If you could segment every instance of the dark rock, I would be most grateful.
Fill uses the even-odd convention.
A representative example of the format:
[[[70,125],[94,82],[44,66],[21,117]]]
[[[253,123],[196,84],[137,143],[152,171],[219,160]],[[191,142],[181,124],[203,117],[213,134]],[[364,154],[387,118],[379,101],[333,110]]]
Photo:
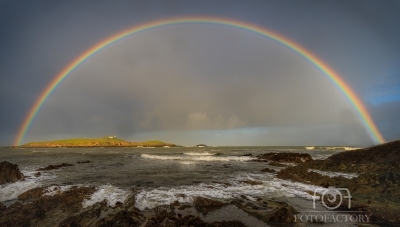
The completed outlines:
[[[273,169],[267,168],[265,168],[260,171],[262,172],[274,173],[277,172]]]
[[[284,202],[272,201],[262,199],[256,203],[246,200],[237,200],[233,202],[236,206],[244,211],[249,214],[255,217],[268,223],[293,223],[295,220],[294,214],[300,213],[291,206]]]
[[[242,223],[242,222],[235,220],[231,221],[225,221],[217,222],[213,222],[210,224],[214,227],[245,227],[247,226]]]
[[[62,167],[70,166],[74,166],[72,164],[66,163],[61,163],[63,164],[55,165],[49,165],[43,168],[39,168],[38,171],[49,170],[53,170],[58,169]]]
[[[178,226],[183,227],[187,227],[191,226],[196,227],[246,227],[242,222],[238,221],[218,221],[210,223],[205,222],[197,216],[189,215],[182,216],[184,215],[179,214],[175,217],[171,218],[163,218],[161,222],[160,219],[165,216],[160,213],[159,211],[154,217],[150,217],[149,219],[144,226],[147,227],[174,227]]]
[[[74,215],[67,218],[59,223],[59,227],[83,226],[87,223],[93,222],[95,220],[100,216],[102,208],[106,206],[106,202],[104,201],[100,203],[97,203],[92,206],[87,210],[78,214],[79,215]]]
[[[206,213],[210,210],[218,209],[219,208],[227,204],[220,201],[210,199],[202,197],[195,197],[193,203],[196,210],[201,212]]]
[[[240,182],[252,185],[261,185],[264,183],[257,181],[250,180],[246,180],[244,181],[240,181]]]
[[[281,167],[287,167],[287,165],[281,163],[275,162],[268,162],[268,165],[272,166]]]
[[[136,227],[141,226],[141,225],[143,221],[143,215],[138,212],[132,211],[122,210],[118,212],[110,214],[96,223],[95,227]]]
[[[40,187],[38,188],[31,189],[27,191],[26,191],[19,195],[18,194],[18,199],[21,200],[36,199],[40,198],[43,193],[44,188]]]
[[[247,153],[239,156],[247,156],[251,157],[254,156],[250,153]]]
[[[76,162],[79,164],[90,163],[92,162],[89,160],[85,160],[84,161],[80,161]]]
[[[293,167],[289,167],[278,172],[277,177],[305,183],[317,185],[325,187],[333,186],[337,188],[345,188],[350,191],[352,198],[351,209],[360,208],[371,214],[371,222],[383,226],[400,226],[400,219],[398,218],[400,199],[400,141],[394,141],[388,143],[362,149],[341,152],[330,157],[324,160],[315,160],[299,164]],[[341,176],[335,177],[329,177],[309,170],[312,169],[331,172],[357,173],[359,176],[349,179]],[[339,207],[340,210],[348,210],[348,207],[344,205]]]
[[[296,212],[294,208],[290,206],[285,206],[287,207],[282,207],[276,210],[270,214],[268,218],[268,222],[287,223],[291,223],[295,221],[294,212]]]
[[[22,226],[56,226],[54,222],[58,223],[65,218],[81,210],[83,200],[95,191],[95,187],[72,187],[70,190],[53,196],[42,196],[38,198],[30,203],[22,204],[17,202],[8,207],[9,208],[0,215],[0,226],[11,226],[15,227]],[[53,214],[57,212],[57,220],[47,218],[47,214]],[[36,197],[38,193],[32,193],[32,197]],[[42,191],[39,188],[37,192]]]
[[[18,165],[5,161],[4,161],[0,163],[0,184],[11,183],[21,180],[24,180],[25,178],[25,177],[20,171],[18,167]]]
[[[178,209],[179,210],[184,210],[193,206],[186,204],[182,204],[184,205],[180,205]]]
[[[169,216],[167,217],[171,219],[174,218],[176,214],[172,209],[171,211],[169,211],[167,216]]]
[[[283,153],[276,153],[270,152],[272,153],[261,154],[256,157],[259,159],[265,159],[269,161],[281,162],[296,163],[308,162],[308,161],[312,160],[312,158],[309,154],[305,153],[291,153],[287,152]]]
[[[41,173],[39,172],[37,172],[33,175],[36,177],[40,177],[41,175]]]
[[[0,202],[0,216],[4,211],[8,210],[7,209],[6,205],[5,205]]]

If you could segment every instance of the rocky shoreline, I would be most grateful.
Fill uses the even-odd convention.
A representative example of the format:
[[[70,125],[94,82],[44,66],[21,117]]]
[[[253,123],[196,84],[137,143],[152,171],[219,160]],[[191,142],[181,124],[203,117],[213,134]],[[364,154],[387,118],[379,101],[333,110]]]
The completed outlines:
[[[381,226],[400,226],[400,141],[394,141],[392,142],[368,148],[342,152],[330,157],[325,160],[313,160],[283,169],[277,173],[277,177],[298,182],[320,186],[327,188],[331,187],[347,189],[351,192],[352,202],[350,209],[343,204],[333,204],[332,206],[340,205],[338,210],[343,210],[362,211],[372,216],[370,221]],[[334,172],[351,174],[349,178],[344,175],[333,176],[329,176],[325,174]]]
[[[304,222],[299,222],[298,217],[305,214],[290,203],[290,199],[250,198],[245,195],[229,200],[220,200],[212,198],[196,197],[189,203],[181,203],[176,201],[168,205],[158,206],[153,209],[139,210],[135,207],[137,189],[132,188],[130,195],[125,199],[124,203],[118,202],[113,206],[104,200],[87,207],[82,204],[97,190],[94,186],[62,186],[54,185],[50,187],[40,187],[29,190],[19,195],[17,200],[8,207],[0,202],[0,227],[11,226],[56,226],[65,227],[80,226],[95,227],[118,226],[130,226],[151,227],[162,226],[177,227],[190,226],[199,227],[252,226],[241,219],[239,214],[236,218],[228,217],[222,210],[232,211],[247,215],[271,226],[301,226],[316,222],[323,225],[325,221],[309,219]],[[324,160],[313,160],[309,154],[291,153],[268,153],[259,155],[255,161],[266,162],[266,167],[259,172],[274,173],[278,178],[317,186],[327,190],[331,187],[347,189],[351,192],[351,207],[334,201],[330,205],[339,207],[335,211],[345,211],[367,216],[368,222],[360,226],[400,226],[400,148],[400,141],[393,142],[359,150],[345,151],[332,156]],[[2,161],[0,165],[0,181],[5,183],[14,182],[18,180],[24,180],[24,176],[19,170],[17,165]],[[72,166],[72,164],[62,163],[45,166],[37,170],[46,171]],[[240,183],[251,185],[263,185],[259,181],[245,180]],[[217,219],[210,219],[208,215],[217,215]],[[89,159],[77,163],[90,163]],[[316,193],[309,191],[310,196]]]
[[[153,209],[141,211],[134,206],[135,202],[135,194],[132,190],[132,195],[126,199],[124,203],[118,203],[113,207],[109,206],[105,200],[83,209],[82,202],[95,192],[95,187],[83,187],[73,186],[69,190],[52,194],[46,194],[46,188],[35,188],[27,191],[18,196],[18,201],[6,208],[3,204],[0,208],[0,227],[16,226],[33,226],[52,227],[57,226],[62,227],[85,226],[90,227],[124,226],[159,227],[157,226],[179,227],[188,226],[203,227],[246,227],[240,220],[231,220],[225,221],[223,215],[220,221],[207,222],[202,219],[208,213],[226,206],[233,205],[249,214],[254,216],[268,223],[290,223],[294,221],[293,213],[297,212],[294,208],[283,202],[277,202],[265,200],[250,203],[250,200],[242,199],[238,199],[231,201],[221,201],[200,197],[196,197],[192,203],[181,204],[177,201],[169,205],[159,206]]]

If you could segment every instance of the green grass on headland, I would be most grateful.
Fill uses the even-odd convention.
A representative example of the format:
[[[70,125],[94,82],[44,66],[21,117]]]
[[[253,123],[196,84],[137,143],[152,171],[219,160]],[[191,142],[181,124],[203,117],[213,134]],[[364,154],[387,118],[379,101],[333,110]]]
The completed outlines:
[[[175,144],[159,141],[153,140],[155,141],[135,142],[131,142],[118,138],[114,136],[106,136],[108,137],[94,138],[74,138],[70,139],[58,140],[39,142],[30,142],[23,145],[20,147],[176,147]]]

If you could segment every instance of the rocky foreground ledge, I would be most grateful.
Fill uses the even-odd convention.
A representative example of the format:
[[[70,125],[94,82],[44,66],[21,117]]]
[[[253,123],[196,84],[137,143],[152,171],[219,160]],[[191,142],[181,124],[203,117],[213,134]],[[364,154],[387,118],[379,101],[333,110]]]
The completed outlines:
[[[298,212],[293,208],[285,203],[264,200],[257,203],[244,199],[236,199],[230,202],[214,200],[197,196],[191,204],[182,204],[177,201],[169,205],[159,206],[151,210],[140,211],[134,206],[135,202],[135,193],[126,199],[124,203],[117,203],[114,207],[110,207],[105,200],[86,208],[82,208],[82,202],[87,199],[96,191],[95,187],[83,187],[73,186],[69,190],[50,195],[46,194],[46,188],[36,188],[25,192],[18,196],[19,201],[11,205],[7,208],[0,203],[0,227],[36,226],[47,227],[74,227],[78,226],[85,227],[109,227],[113,226],[126,227],[157,227],[161,226],[174,227],[246,227],[240,220],[234,220],[224,221],[222,216],[220,221],[206,222],[198,215],[207,213],[225,206],[234,206],[274,226],[278,223],[292,223],[294,219],[293,214]]]
[[[327,188],[330,187],[343,188],[348,189],[351,194],[352,198],[351,210],[364,211],[371,215],[371,222],[382,226],[400,226],[400,141],[395,141],[368,148],[342,152],[332,156],[324,160],[312,160],[280,170],[277,174],[278,178],[320,186]],[[333,172],[344,173],[351,174],[346,177],[345,175],[329,176],[325,173],[331,173]],[[341,210],[350,210],[343,204],[338,208]]]

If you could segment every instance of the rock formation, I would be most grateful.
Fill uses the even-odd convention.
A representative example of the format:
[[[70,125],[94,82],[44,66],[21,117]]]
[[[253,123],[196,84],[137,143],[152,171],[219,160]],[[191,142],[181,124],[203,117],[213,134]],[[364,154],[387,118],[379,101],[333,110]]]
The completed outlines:
[[[298,163],[307,162],[312,160],[312,158],[309,154],[305,153],[291,153],[287,152],[283,153],[277,153],[269,152],[271,153],[261,154],[256,157],[259,159],[264,159],[273,162],[279,162]]]
[[[18,165],[5,161],[4,161],[0,163],[0,184],[11,183],[21,180],[24,180],[25,178],[23,174],[20,171],[18,167]]]

